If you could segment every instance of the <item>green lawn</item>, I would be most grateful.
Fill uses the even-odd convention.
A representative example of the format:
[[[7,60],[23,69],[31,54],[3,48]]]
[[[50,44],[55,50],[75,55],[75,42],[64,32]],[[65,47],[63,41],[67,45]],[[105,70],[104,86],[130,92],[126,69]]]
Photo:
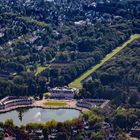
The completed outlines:
[[[131,35],[130,39],[123,44],[124,45],[119,46],[110,53],[111,54],[106,55],[106,57],[102,59],[100,63],[94,66],[90,69],[88,70],[79,77],[69,84],[69,87],[81,89],[82,87],[81,81],[82,81],[92,74],[94,72],[108,61],[114,56],[127,46],[129,44],[133,41],[138,38],[140,38],[140,34],[133,34],[135,35]]]
[[[41,72],[45,70],[48,66],[48,64],[44,65],[46,66],[38,66],[35,74],[36,75],[40,74]]]
[[[44,104],[44,105],[49,106],[61,106],[59,107],[65,106],[68,104],[64,102],[47,102],[45,103]]]

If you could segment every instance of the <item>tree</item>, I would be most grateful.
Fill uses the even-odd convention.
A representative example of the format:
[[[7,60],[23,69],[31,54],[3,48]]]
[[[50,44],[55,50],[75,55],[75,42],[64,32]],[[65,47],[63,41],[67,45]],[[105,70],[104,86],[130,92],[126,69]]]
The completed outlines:
[[[85,140],[84,136],[82,134],[78,134],[77,136],[76,134],[75,140]]]
[[[5,121],[4,125],[12,128],[14,126],[13,121],[12,119],[9,119]]]
[[[4,134],[4,132],[0,131],[0,140],[3,140]]]
[[[93,128],[95,124],[101,122],[101,118],[95,114],[91,114],[93,115],[90,115],[88,121],[90,125],[91,128]]]
[[[57,135],[57,140],[67,140],[68,139],[65,133],[61,132],[60,131]]]
[[[96,132],[92,132],[91,136],[91,140],[103,140],[104,138],[104,136],[102,132],[100,131]]]
[[[129,103],[132,105],[136,105],[136,104],[140,99],[140,97],[138,93],[132,93],[130,96]]]
[[[52,95],[49,93],[45,93],[44,95],[45,99],[47,99]]]
[[[119,127],[123,129],[126,129],[127,119],[127,115],[126,117],[125,113],[117,113],[114,119],[114,125],[115,127]]]
[[[43,132],[44,140],[49,140],[48,137],[48,130],[44,129],[43,128]]]

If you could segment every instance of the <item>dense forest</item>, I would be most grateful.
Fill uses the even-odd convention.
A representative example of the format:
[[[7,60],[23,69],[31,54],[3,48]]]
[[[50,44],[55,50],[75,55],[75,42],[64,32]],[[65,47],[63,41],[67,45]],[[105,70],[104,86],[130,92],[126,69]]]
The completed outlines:
[[[41,94],[47,91],[47,87],[62,86],[67,85],[76,78],[92,66],[98,63],[109,53],[118,46],[123,43],[129,38],[131,34],[139,33],[139,3],[138,1],[121,1],[117,0],[108,2],[109,1],[100,2],[102,1],[92,2],[91,0],[83,1],[61,1],[61,3],[58,1],[30,0],[32,1],[20,0],[17,1],[13,0],[5,0],[0,3],[0,55],[0,97],[3,97],[7,95],[26,95]]]
[[[87,70],[99,63],[110,53],[116,48],[121,45],[129,39],[132,34],[140,34],[140,0],[1,0],[0,3],[0,99],[8,95],[23,96],[40,95],[42,98],[43,93],[47,93],[48,87],[62,86],[66,86],[71,82],[81,75]],[[106,128],[103,125],[104,122],[110,130],[110,134],[118,140],[126,140],[124,133],[129,133],[131,129],[140,118],[140,47],[140,39],[136,39],[130,44],[106,63],[99,69],[91,75],[91,80],[84,80],[82,84],[82,89],[75,96],[76,99],[109,99],[110,101],[109,108],[103,109],[105,110],[92,108],[91,111],[85,113],[77,119],[62,123],[52,121],[45,124],[27,124],[27,126],[16,127],[10,119],[4,123],[0,123],[0,127],[6,132],[7,129],[16,134],[17,139],[28,136],[27,132],[30,133],[41,129],[44,136],[47,140],[49,135],[56,134],[56,139],[73,140],[84,140],[88,139],[93,140],[102,140],[110,136],[106,136],[107,132],[104,133],[102,128]],[[0,132],[0,138],[5,134]]]
[[[84,80],[83,85],[83,89],[81,89],[78,97],[76,98],[90,98],[107,99],[111,100],[111,106],[114,110],[113,112],[106,115],[104,115],[106,121],[112,124],[116,135],[120,137],[120,134],[125,133],[122,138],[117,138],[123,140],[127,139],[129,139],[125,137],[128,132],[131,132],[132,127],[139,128],[139,126],[137,126],[138,122],[140,119],[140,109],[139,111],[140,105],[140,56],[140,39],[137,39],[131,43],[123,50],[112,58],[112,59],[99,69],[95,72],[92,75],[89,81]],[[139,132],[136,133],[139,134]]]
[[[132,107],[140,107],[140,94],[139,96],[140,90],[140,53],[140,39],[137,39],[122,51],[114,57],[107,63],[98,70],[92,75],[92,80],[83,84],[83,88],[81,91],[81,97],[90,98],[102,98],[113,99],[113,103],[116,105],[125,104]]]

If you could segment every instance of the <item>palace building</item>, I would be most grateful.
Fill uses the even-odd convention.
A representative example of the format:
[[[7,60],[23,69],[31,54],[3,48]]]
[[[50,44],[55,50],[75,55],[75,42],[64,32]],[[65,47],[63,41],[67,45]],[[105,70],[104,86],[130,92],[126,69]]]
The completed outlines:
[[[75,94],[77,93],[77,90],[75,88],[71,88],[64,86],[66,87],[60,87],[50,88],[48,89],[51,94],[51,98],[55,98],[60,99],[58,98],[63,99],[73,99]]]

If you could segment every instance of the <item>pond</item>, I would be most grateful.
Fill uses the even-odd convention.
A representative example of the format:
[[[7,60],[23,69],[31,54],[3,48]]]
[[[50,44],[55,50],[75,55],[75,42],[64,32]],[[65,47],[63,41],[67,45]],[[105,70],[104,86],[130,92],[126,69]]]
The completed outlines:
[[[23,109],[13,110],[9,112],[3,113],[0,114],[0,122],[3,122],[7,120],[8,119],[12,119],[15,125],[19,126],[24,125],[26,125],[28,123],[45,123],[49,121],[54,120],[60,122],[64,122],[64,121],[73,119],[79,117],[80,113],[80,111],[73,109],[50,109],[34,108],[26,109],[28,108],[21,108]]]

